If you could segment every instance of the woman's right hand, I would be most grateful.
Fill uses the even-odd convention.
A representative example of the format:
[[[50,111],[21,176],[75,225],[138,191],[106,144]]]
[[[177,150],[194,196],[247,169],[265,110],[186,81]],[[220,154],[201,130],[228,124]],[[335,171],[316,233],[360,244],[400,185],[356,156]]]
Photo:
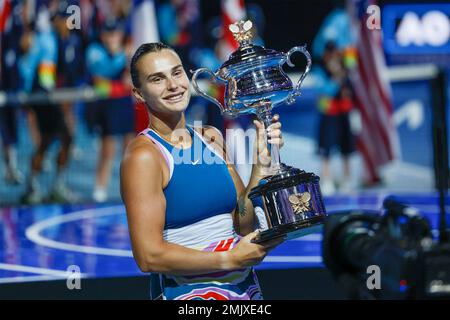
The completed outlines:
[[[285,238],[279,238],[271,240],[266,241],[258,244],[251,241],[258,235],[259,231],[255,231],[242,238],[239,242],[233,249],[228,252],[230,259],[232,269],[235,269],[249,267],[260,263],[270,251],[283,242]]]

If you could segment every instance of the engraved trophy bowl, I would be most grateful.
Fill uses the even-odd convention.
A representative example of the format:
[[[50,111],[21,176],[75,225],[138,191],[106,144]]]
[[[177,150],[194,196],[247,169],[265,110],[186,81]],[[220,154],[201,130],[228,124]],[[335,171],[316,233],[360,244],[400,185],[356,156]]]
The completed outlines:
[[[240,21],[228,26],[239,44],[239,48],[214,72],[206,68],[200,68],[193,72],[192,81],[194,90],[201,96],[216,104],[220,109],[222,114],[234,117],[244,114],[254,113],[262,121],[267,128],[272,122],[271,109],[282,103],[292,104],[300,94],[300,87],[311,67],[311,57],[305,46],[296,46],[285,53],[255,45],[250,43],[252,25],[251,21]],[[251,190],[249,197],[252,202],[262,230],[253,241],[262,242],[278,237],[293,238],[315,232],[321,227],[326,215],[319,184],[319,177],[313,174],[281,163],[278,145],[268,145],[271,157],[271,175],[262,179],[256,187]],[[198,86],[197,77],[203,73],[208,74],[215,83],[225,84],[224,106],[215,98],[208,95]],[[306,58],[306,67],[295,86],[282,67],[285,63],[292,67],[291,55],[296,52],[301,52]]]

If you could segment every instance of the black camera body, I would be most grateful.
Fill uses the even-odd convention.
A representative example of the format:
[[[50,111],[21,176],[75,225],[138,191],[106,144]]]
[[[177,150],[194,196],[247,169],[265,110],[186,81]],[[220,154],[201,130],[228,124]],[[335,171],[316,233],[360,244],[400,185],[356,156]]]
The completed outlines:
[[[387,198],[384,204],[386,213],[376,211],[360,210],[337,212],[328,216],[324,226],[322,248],[323,259],[326,266],[352,299],[450,299],[450,243],[440,244],[433,241],[431,229],[428,220],[420,215],[415,209],[409,208]]]

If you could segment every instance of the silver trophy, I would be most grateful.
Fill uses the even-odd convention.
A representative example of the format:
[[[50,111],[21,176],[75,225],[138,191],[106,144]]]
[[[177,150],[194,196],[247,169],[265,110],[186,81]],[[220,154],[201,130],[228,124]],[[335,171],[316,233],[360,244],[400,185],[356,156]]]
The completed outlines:
[[[222,114],[234,117],[244,114],[254,113],[264,124],[266,128],[272,123],[272,108],[282,103],[292,104],[300,94],[300,87],[311,66],[311,57],[305,46],[296,46],[285,53],[255,45],[250,43],[252,25],[251,21],[240,21],[228,27],[239,44],[239,48],[231,54],[228,60],[215,72],[205,68],[198,69],[193,73],[192,80],[193,87],[198,94],[217,105],[220,109]],[[251,190],[249,196],[260,220],[260,225],[264,226],[254,242],[260,242],[279,237],[289,239],[315,232],[322,226],[326,213],[321,194],[318,176],[281,163],[278,145],[268,145],[271,156],[271,170],[273,174],[260,180],[259,185]],[[208,95],[199,88],[197,78],[202,73],[208,73],[214,82],[225,84],[224,106],[216,99]],[[300,52],[306,57],[307,63],[306,68],[295,86],[281,67],[286,63],[292,68],[291,55],[296,52]]]

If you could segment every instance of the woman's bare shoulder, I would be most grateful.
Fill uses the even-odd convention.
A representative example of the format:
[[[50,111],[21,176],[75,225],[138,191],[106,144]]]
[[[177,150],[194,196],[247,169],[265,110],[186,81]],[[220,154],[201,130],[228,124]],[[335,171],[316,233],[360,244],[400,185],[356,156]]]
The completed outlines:
[[[134,165],[138,165],[140,164],[152,167],[161,169],[161,152],[159,149],[151,140],[144,136],[136,136],[128,145],[124,153],[122,161],[122,166]]]

